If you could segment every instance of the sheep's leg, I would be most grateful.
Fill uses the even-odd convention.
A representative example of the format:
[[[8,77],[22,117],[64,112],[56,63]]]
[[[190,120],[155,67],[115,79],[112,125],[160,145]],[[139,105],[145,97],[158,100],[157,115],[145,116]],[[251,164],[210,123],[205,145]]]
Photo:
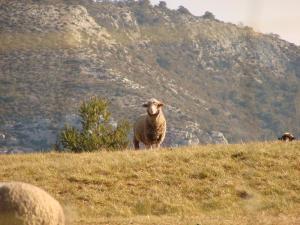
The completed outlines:
[[[139,141],[135,138],[133,139],[134,147],[136,150],[139,149]]]

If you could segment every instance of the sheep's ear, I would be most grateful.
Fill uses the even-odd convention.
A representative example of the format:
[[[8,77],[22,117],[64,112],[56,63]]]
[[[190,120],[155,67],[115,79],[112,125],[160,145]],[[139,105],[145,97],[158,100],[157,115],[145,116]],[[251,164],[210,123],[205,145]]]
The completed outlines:
[[[160,107],[164,106],[164,103],[160,102],[158,103],[158,107]]]
[[[148,107],[148,103],[145,103],[141,106],[145,107]]]

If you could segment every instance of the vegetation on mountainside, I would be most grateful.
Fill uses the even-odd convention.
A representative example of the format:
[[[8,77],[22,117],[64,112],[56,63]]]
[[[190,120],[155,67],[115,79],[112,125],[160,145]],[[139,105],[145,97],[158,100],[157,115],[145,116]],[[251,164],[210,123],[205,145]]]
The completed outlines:
[[[115,128],[111,123],[111,115],[108,109],[108,104],[107,100],[100,98],[96,97],[92,97],[89,101],[83,102],[79,110],[79,114],[81,125],[81,129],[68,125],[61,131],[58,142],[58,147],[62,145],[63,150],[69,150],[73,152],[95,151],[100,149],[117,150],[124,149],[128,147],[129,143],[128,139],[128,135],[130,127],[129,122],[125,121],[118,122]]]
[[[97,225],[101,224],[124,225],[155,225],[159,224],[170,225],[194,225],[198,224],[217,225],[300,225],[300,142],[283,143],[281,142],[267,143],[268,142],[236,145],[212,145],[170,149],[143,151],[102,152],[77,154],[67,153],[26,154],[14,155],[0,155],[0,180],[10,181],[14,180],[28,182],[43,188],[60,201],[66,210],[67,218],[72,221],[68,225]]]

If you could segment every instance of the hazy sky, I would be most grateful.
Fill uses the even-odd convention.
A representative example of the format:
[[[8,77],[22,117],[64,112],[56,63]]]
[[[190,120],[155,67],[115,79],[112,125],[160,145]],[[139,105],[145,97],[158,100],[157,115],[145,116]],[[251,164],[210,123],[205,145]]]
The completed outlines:
[[[165,0],[169,8],[177,9],[179,5],[182,5],[189,9],[194,15],[203,15],[205,11],[210,11],[219,19],[223,21],[237,23],[241,22],[246,25],[253,27],[258,31],[265,33],[275,33],[280,35],[280,37],[296,44],[300,46],[300,0]],[[151,0],[152,4],[156,4],[161,0]]]

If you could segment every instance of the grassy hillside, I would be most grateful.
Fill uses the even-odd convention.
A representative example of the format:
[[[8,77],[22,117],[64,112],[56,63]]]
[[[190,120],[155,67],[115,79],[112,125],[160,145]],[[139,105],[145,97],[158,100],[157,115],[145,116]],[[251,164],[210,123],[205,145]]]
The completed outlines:
[[[211,225],[224,224],[253,224],[300,225],[300,143],[256,143],[240,145],[212,145],[187,148],[144,151],[106,152],[79,154],[62,154],[57,153],[13,155],[0,155],[0,181],[7,181],[14,180],[28,182],[44,188],[63,204],[70,224],[94,225],[103,224],[142,224],[186,224],[190,225],[203,224]]]

